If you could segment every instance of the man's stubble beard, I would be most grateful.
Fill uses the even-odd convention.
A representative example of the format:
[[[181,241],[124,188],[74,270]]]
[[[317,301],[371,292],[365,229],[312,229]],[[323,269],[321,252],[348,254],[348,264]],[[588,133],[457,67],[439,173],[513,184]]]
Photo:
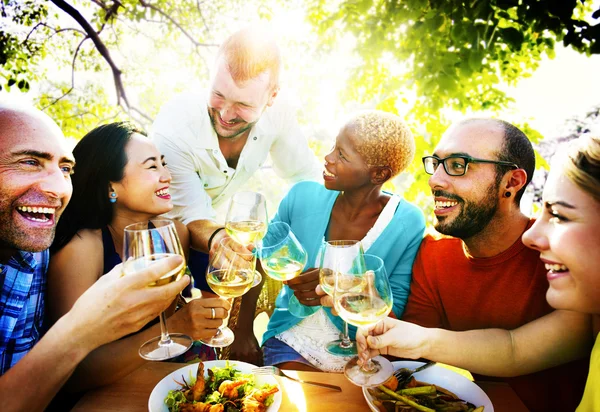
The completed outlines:
[[[212,113],[214,109],[209,109],[209,115],[213,129],[219,138],[225,139],[227,140],[236,138],[248,131],[256,124],[258,120],[254,122],[250,123],[245,122],[246,126],[237,131],[234,131],[232,135],[227,135],[227,136],[219,134],[217,130],[217,126],[218,120],[214,117],[217,115]]]
[[[449,218],[444,216],[442,220],[437,216],[437,223],[434,224],[434,228],[440,233],[458,238],[463,240],[468,239],[478,234],[486,228],[495,215],[498,208],[497,192],[499,187],[499,182],[493,182],[488,188],[486,195],[482,202],[478,204],[459,198],[455,198],[459,203],[461,207],[460,213],[452,222],[445,223],[443,222]]]

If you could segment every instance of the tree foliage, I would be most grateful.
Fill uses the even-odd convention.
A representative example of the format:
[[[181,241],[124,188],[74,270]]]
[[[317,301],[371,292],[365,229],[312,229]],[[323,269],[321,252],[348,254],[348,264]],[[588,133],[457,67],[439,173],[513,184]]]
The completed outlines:
[[[444,113],[449,109],[466,113],[476,113],[480,111],[499,112],[513,101],[505,90],[533,72],[544,55],[554,58],[554,46],[558,41],[588,55],[600,53],[600,24],[592,25],[585,18],[600,18],[600,10],[592,13],[590,1],[561,0],[382,0],[312,0],[308,7],[309,19],[321,38],[321,46],[325,50],[335,49],[350,33],[356,52],[362,57],[354,68],[344,99],[351,101],[372,102],[376,107],[403,115],[422,133],[417,140],[417,158],[411,168],[415,181],[407,196],[417,201],[428,177],[421,172],[420,156],[430,152],[448,124]],[[542,136],[527,124],[520,124],[536,144]],[[545,166],[544,160],[538,155],[538,164]]]
[[[207,77],[205,60],[209,53],[206,49],[214,48],[218,45],[214,39],[219,38],[227,29],[228,8],[241,7],[242,0],[229,0],[225,3],[216,1],[118,0],[71,1],[59,0],[3,0],[0,4],[3,20],[0,24],[0,90],[18,87],[23,92],[29,91],[31,84],[42,80],[47,83],[37,103],[43,110],[59,103],[57,112],[73,119],[89,119],[79,123],[78,130],[110,118],[132,117],[143,124],[148,125],[157,109],[144,104],[136,96],[148,90],[138,90],[140,85],[144,85],[144,77],[138,77],[141,71],[139,63],[121,50],[131,36],[141,36],[152,46],[147,49],[150,54],[153,48],[173,47],[179,50],[182,65],[196,66],[198,77]],[[76,73],[80,76],[92,73],[110,73],[114,90],[114,98],[100,91],[99,83],[104,82],[105,78],[98,76],[82,80],[77,78]],[[72,73],[69,83],[54,82],[48,73],[64,67],[69,67]],[[55,67],[49,67],[43,64],[49,57]],[[72,99],[72,105],[63,101]],[[120,108],[110,104],[115,101]],[[135,97],[130,97],[131,88]]]
[[[511,84],[528,75],[535,69],[544,53],[553,58],[555,41],[560,41],[580,52],[588,54],[600,53],[600,24],[591,25],[582,17],[590,11],[585,1],[566,0],[343,0],[336,2],[325,0],[313,0],[309,7],[309,18],[322,37],[324,46],[333,47],[342,35],[349,32],[354,35],[357,51],[363,59],[354,71],[354,81],[347,98],[365,100],[392,93],[400,97],[408,90],[413,90],[419,98],[413,112],[424,119],[443,108],[461,110],[502,109],[508,102],[508,96],[497,87],[501,80]],[[600,17],[600,9],[594,13],[594,17]],[[402,67],[394,72],[393,65]]]
[[[503,85],[513,85],[534,71],[545,54],[553,58],[556,41],[589,55],[600,53],[600,26],[589,23],[589,16],[600,17],[600,11],[592,13],[590,0],[322,0],[66,0],[1,0],[0,7],[0,90],[35,93],[36,104],[59,122],[66,135],[80,137],[96,125],[118,119],[132,119],[147,127],[163,102],[173,94],[194,87],[208,77],[208,66],[219,42],[229,34],[250,21],[268,21],[281,8],[295,8],[305,13],[314,30],[292,39],[280,39],[286,67],[294,72],[293,83],[302,92],[303,124],[311,124],[323,106],[314,90],[330,86],[321,78],[336,75],[323,63],[350,44],[355,57],[338,69],[352,73],[342,88],[342,111],[372,106],[404,116],[417,134],[417,156],[407,173],[387,185],[389,189],[405,190],[407,199],[425,204],[428,176],[422,172],[420,157],[433,151],[439,137],[448,125],[447,113],[453,109],[467,114],[483,110],[499,112],[512,102]],[[315,138],[310,144],[320,156],[326,152],[328,145]],[[520,124],[535,143],[542,137],[526,124]],[[186,68],[185,76],[175,69]]]

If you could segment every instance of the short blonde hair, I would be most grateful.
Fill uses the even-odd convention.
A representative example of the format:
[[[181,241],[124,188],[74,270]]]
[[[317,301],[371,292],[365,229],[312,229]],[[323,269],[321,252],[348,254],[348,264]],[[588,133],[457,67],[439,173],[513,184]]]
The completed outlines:
[[[370,167],[375,166],[386,166],[390,168],[394,177],[407,168],[414,158],[415,150],[415,144],[413,136],[409,128],[400,117],[390,113],[377,110],[361,112],[353,117],[345,126],[352,128],[357,140],[357,145],[356,149]]]
[[[273,89],[279,87],[279,77],[281,62],[280,50],[274,39],[274,34],[256,25],[252,25],[238,31],[227,38],[220,47],[217,57],[218,58],[222,55],[226,61],[227,67],[233,79],[237,83],[241,83],[254,78],[267,71],[270,71],[270,88]]]
[[[563,164],[563,171],[567,178],[575,184],[581,189],[591,195],[595,200],[600,202],[600,137],[587,135],[584,135],[569,143],[567,151],[567,160]]]

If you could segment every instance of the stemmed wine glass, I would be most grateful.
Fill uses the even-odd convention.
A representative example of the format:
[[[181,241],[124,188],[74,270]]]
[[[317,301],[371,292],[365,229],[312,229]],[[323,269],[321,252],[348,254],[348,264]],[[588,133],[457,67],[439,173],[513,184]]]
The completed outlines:
[[[244,295],[253,285],[253,281],[255,276],[256,256],[250,251],[244,252],[240,252],[235,249],[234,240],[230,238],[223,238],[219,244],[216,251],[211,259],[207,268],[206,277],[207,283],[215,293],[224,298],[235,298]],[[234,333],[228,326],[222,326],[217,329],[217,333],[211,338],[207,339],[201,339],[201,342],[212,347],[225,347],[231,344],[234,340]]]
[[[146,268],[159,260],[175,255],[184,256],[178,235],[173,222],[165,219],[156,219],[146,222],[135,223],[126,227],[124,231],[123,267],[124,275],[130,275]],[[177,333],[169,334],[167,329],[166,316],[164,310],[160,315],[161,336],[153,338],[142,345],[139,350],[140,356],[145,359],[155,361],[170,359],[184,353],[192,346],[193,340],[188,335]],[[157,281],[153,282],[148,286],[159,286],[179,280],[186,270],[185,259],[181,265],[166,274]]]
[[[245,246],[252,244],[257,244],[266,234],[268,218],[265,197],[260,193],[248,191],[234,193],[229,206],[225,221],[225,228],[228,235],[239,243]],[[262,277],[260,273],[256,270],[253,286],[260,284]]]
[[[336,240],[324,242],[321,249],[321,253],[319,277],[319,282],[322,289],[325,293],[333,297],[333,292],[337,278],[339,290],[353,291],[361,288],[363,281],[362,275],[365,271],[364,252],[360,241],[352,240]],[[344,321],[344,329],[340,339],[330,342],[326,346],[327,352],[339,356],[348,356],[357,354],[356,343],[349,338],[348,322]]]
[[[363,273],[342,275],[339,271],[335,277],[335,285],[333,291],[334,306],[340,317],[349,323],[357,327],[374,325],[389,315],[393,302],[393,297],[386,270],[382,259],[374,255],[364,254],[364,260],[366,269]],[[393,373],[393,367],[390,361],[381,356],[376,356],[360,366],[357,362],[359,358],[355,357],[345,365],[344,372],[347,378],[356,385],[370,387],[379,385],[388,380]],[[361,279],[359,287],[348,289],[346,276],[353,276]]]
[[[305,250],[295,236],[287,223],[283,222],[273,222],[268,227],[268,231],[263,239],[259,254],[262,266],[268,276],[275,280],[282,281],[286,281],[294,278],[302,272],[307,262],[308,256]],[[289,312],[294,314],[302,310],[302,306],[295,296],[291,297],[288,308]]]

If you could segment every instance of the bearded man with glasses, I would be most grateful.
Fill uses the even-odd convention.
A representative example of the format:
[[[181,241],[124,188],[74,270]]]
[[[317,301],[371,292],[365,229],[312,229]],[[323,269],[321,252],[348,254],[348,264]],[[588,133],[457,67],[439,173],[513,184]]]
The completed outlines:
[[[443,136],[432,155],[423,157],[425,172],[431,175],[429,182],[435,202],[434,226],[438,233],[426,234],[414,263],[411,293],[402,319],[426,327],[457,331],[482,330],[472,342],[474,351],[458,345],[460,334],[446,333],[437,342],[414,325],[399,322],[397,328],[407,328],[401,335],[407,337],[394,342],[395,349],[404,348],[408,358],[422,357],[455,365],[486,376],[475,379],[494,380],[499,377],[508,382],[531,411],[574,411],[582,395],[587,371],[587,359],[548,369],[551,365],[534,365],[518,361],[518,348],[513,347],[517,334],[521,339],[532,326],[551,323],[557,330],[576,337],[577,348],[570,348],[561,359],[563,363],[587,357],[592,343],[590,321],[586,316],[563,311],[553,311],[544,297],[548,288],[545,267],[537,251],[528,248],[521,242],[521,236],[535,221],[521,212],[519,202],[535,170],[535,155],[531,143],[522,131],[507,122],[491,119],[469,119],[453,126]],[[499,360],[493,368],[488,365],[491,353]]]

